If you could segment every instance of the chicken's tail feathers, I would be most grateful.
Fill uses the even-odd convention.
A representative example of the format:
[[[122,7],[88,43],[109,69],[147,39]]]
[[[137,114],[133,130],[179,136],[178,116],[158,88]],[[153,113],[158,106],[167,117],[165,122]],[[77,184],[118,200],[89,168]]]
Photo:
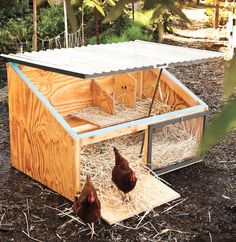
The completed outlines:
[[[113,148],[113,149],[115,153],[118,153],[118,151],[116,147]]]
[[[112,149],[114,150],[115,158],[115,165],[119,165],[120,154],[119,153],[117,148],[115,147]]]
[[[86,180],[86,184],[87,182],[91,182],[91,178],[88,174]]]

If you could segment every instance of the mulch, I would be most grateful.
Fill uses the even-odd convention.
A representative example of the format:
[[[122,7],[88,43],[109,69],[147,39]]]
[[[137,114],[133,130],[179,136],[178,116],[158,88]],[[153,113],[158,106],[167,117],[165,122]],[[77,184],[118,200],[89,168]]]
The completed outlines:
[[[130,218],[122,224],[128,228],[121,227],[117,225],[111,227],[102,221],[95,223],[95,229],[98,235],[93,238],[94,241],[200,241],[215,241],[234,242],[236,237],[236,154],[236,132],[234,131],[229,134],[207,153],[204,162],[199,163],[165,175],[161,177],[172,184],[172,188],[181,194],[182,199],[178,205],[176,201],[156,208],[147,215],[142,222],[142,226],[138,229],[134,229],[138,222],[137,217]],[[56,241],[88,241],[90,237],[86,234],[85,227],[65,216],[60,216],[56,208],[60,209],[71,208],[71,203],[64,198],[11,167],[10,160],[8,115],[8,108],[7,99],[0,103],[1,116],[0,123],[0,201],[0,241]],[[221,98],[224,66],[228,64],[221,60],[173,68],[169,70],[198,96],[209,105],[209,114],[210,120],[219,112],[223,105]],[[0,88],[6,86],[6,71],[0,70]],[[27,237],[27,222],[29,233],[31,238]]]

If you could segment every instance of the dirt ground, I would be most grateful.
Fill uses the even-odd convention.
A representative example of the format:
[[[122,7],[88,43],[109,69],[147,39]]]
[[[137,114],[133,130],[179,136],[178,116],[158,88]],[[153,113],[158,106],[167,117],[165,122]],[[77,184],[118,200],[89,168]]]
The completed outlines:
[[[226,138],[220,142],[206,154],[205,161],[165,175],[161,177],[172,184],[172,188],[181,194],[181,199],[154,209],[146,215],[139,228],[135,229],[139,221],[137,216],[125,221],[120,225],[109,226],[101,220],[95,224],[95,229],[98,235],[93,238],[94,241],[194,241],[232,242],[236,240],[236,133],[235,131],[228,134]],[[66,216],[61,216],[59,210],[71,207],[71,203],[64,198],[11,167],[10,163],[8,109],[6,98],[2,98],[0,104],[1,115],[0,126],[0,241],[89,241],[87,226],[83,226]],[[172,73],[204,101],[209,105],[210,119],[220,110],[223,104],[221,100],[222,82],[225,62],[222,60],[200,64],[176,67],[168,70]],[[181,42],[173,36],[167,36],[165,42],[180,45],[213,49],[218,48],[212,43],[187,40]],[[5,72],[3,67],[0,72],[0,91],[7,85]],[[32,238],[26,237],[27,230]]]

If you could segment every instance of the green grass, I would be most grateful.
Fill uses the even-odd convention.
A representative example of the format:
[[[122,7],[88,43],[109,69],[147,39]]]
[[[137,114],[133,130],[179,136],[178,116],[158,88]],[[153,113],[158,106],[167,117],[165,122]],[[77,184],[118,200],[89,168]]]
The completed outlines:
[[[153,10],[146,11],[144,12],[140,10],[141,11],[135,11],[135,16],[134,14],[135,22],[137,22],[143,25],[144,26],[149,26],[151,23],[151,19],[153,12]]]
[[[134,21],[130,20],[130,22],[126,28],[124,28],[120,35],[121,36],[118,36],[109,29],[100,35],[100,43],[113,43],[129,41],[136,40],[136,39],[150,41],[153,39],[152,32],[148,30],[145,26],[149,25],[151,16],[151,14],[149,10],[148,14],[142,14],[139,12],[136,13],[137,21],[136,20]],[[96,44],[96,35],[88,40],[88,44]]]

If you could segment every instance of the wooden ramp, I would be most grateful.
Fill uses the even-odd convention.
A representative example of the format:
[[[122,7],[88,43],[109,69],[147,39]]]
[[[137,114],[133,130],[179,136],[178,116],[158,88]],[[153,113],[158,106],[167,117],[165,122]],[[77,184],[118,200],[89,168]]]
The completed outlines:
[[[122,204],[123,203],[117,204],[114,208],[114,204],[110,201],[108,197],[100,198],[102,207],[101,210],[101,216],[108,224],[112,225],[121,221],[127,219],[145,211],[156,207],[169,202],[176,199],[180,197],[180,195],[172,189],[156,178],[152,175],[148,174],[139,181],[137,182],[135,190],[142,196],[144,200],[143,200],[142,204],[136,202],[137,206],[136,207],[134,201],[132,202],[133,197],[130,202],[124,202],[129,204],[129,206]],[[131,196],[132,198],[132,193]]]

